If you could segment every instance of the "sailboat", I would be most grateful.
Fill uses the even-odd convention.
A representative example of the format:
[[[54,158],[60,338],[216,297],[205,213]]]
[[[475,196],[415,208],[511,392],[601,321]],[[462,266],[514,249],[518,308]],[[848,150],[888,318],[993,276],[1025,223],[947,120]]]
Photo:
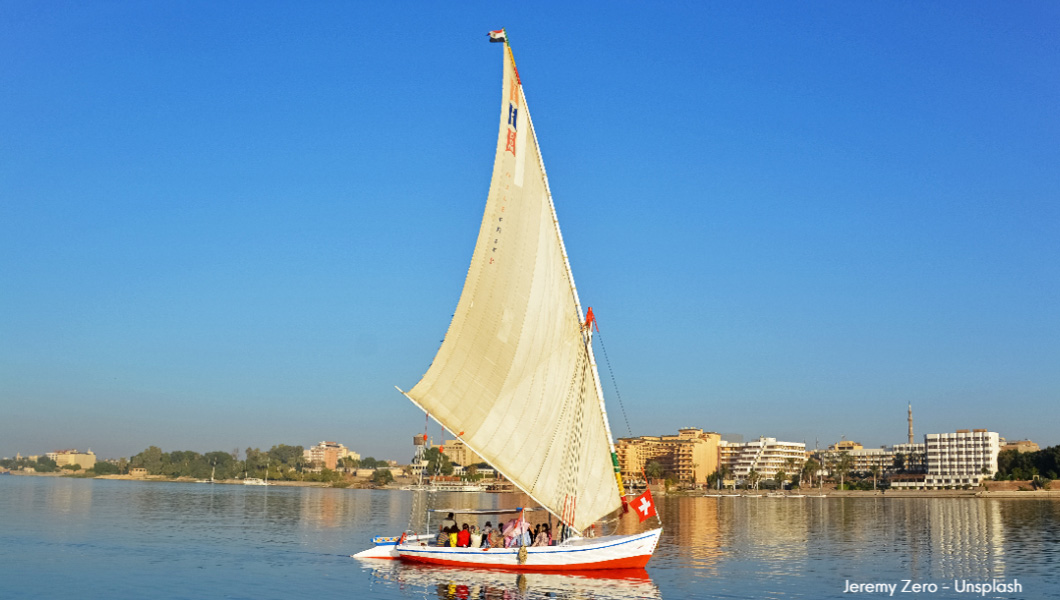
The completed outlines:
[[[504,42],[501,114],[492,178],[484,214],[462,294],[444,340],[426,374],[405,395],[559,521],[567,534],[555,545],[518,548],[471,548],[434,546],[410,531],[400,538],[375,538],[390,544],[389,549],[370,549],[355,556],[396,555],[405,561],[443,565],[549,571],[643,568],[658,545],[661,527],[633,535],[581,536],[603,520],[614,523],[623,511],[623,487],[591,343],[593,321],[592,310],[583,313],[574,282],[520,77],[505,30],[490,32],[491,41]]]

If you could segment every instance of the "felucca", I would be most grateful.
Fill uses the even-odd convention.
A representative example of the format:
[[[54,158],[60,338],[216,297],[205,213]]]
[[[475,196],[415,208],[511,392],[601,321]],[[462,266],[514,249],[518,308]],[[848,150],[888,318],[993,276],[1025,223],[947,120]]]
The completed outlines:
[[[623,515],[623,488],[591,343],[593,312],[583,313],[567,257],[524,92],[505,30],[490,32],[491,41],[504,43],[502,100],[493,174],[485,211],[461,296],[443,343],[427,372],[409,392],[401,392],[557,519],[563,533],[554,545],[499,548],[434,546],[432,531],[376,538],[377,547],[354,556],[397,556],[406,561],[444,565],[544,571],[594,570],[644,567],[658,545],[661,527],[632,535],[582,536],[583,532],[602,530]],[[649,491],[629,503],[642,519],[656,515]],[[520,509],[478,510],[437,509],[431,512],[477,514],[521,513]]]

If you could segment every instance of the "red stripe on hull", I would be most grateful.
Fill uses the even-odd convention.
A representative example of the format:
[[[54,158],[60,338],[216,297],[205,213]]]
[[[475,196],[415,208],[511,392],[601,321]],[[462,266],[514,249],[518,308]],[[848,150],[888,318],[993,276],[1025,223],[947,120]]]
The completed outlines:
[[[536,565],[530,564],[516,565],[485,564],[477,562],[442,559],[423,556],[416,556],[402,555],[401,559],[408,562],[443,566],[468,567],[496,570],[515,571],[550,572],[590,571],[610,569],[643,569],[649,561],[652,555],[647,553],[645,555],[593,562],[556,565]]]

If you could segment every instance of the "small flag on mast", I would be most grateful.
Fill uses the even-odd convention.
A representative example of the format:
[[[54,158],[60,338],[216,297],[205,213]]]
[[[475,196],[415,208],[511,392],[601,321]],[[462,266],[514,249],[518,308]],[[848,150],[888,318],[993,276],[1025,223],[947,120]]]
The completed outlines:
[[[505,31],[503,28],[502,30],[490,31],[488,35],[490,39],[489,40],[491,43],[506,42],[506,36]]]

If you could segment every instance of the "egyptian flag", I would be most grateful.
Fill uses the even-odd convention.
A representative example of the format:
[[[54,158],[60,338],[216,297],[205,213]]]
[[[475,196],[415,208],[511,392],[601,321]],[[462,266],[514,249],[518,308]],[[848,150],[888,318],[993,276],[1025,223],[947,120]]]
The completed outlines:
[[[504,30],[490,31],[488,34],[490,39],[489,40],[491,43],[506,42],[506,35]]]
[[[646,489],[643,494],[635,498],[630,502],[630,506],[636,511],[641,522],[653,516],[657,516],[654,502],[650,490]]]

